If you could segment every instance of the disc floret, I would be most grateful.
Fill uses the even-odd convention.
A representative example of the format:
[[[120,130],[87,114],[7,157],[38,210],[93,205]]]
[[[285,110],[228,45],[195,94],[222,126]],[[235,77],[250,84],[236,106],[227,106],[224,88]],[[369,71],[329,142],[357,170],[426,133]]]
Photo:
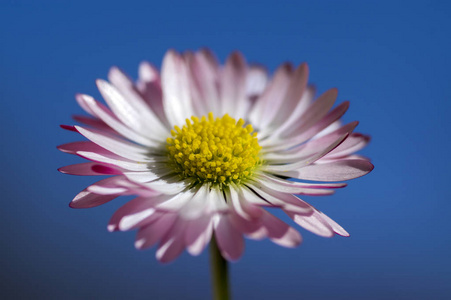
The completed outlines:
[[[261,147],[258,143],[257,133],[253,131],[253,127],[249,124],[245,126],[245,121],[242,119],[236,120],[227,114],[220,118],[214,118],[213,113],[209,112],[208,117],[204,116],[200,118],[193,116],[190,119],[186,119],[186,124],[182,128],[175,126],[171,133],[171,137],[167,138],[167,148],[170,164],[177,172],[185,178],[192,178],[201,183],[208,182],[215,184],[226,185],[233,182],[238,184],[244,180],[250,177],[255,169],[261,162],[259,155]]]

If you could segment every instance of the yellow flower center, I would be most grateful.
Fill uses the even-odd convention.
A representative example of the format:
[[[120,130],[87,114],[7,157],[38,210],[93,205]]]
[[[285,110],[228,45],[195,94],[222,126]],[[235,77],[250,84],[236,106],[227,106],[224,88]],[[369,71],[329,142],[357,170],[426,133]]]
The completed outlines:
[[[250,124],[244,127],[245,122],[242,118],[237,121],[226,113],[222,118],[214,118],[213,113],[209,112],[208,117],[204,116],[200,119],[194,116],[190,120],[186,118],[186,124],[182,128],[175,126],[171,133],[172,137],[167,138],[167,147],[170,163],[177,173],[181,174],[185,178],[193,178],[200,182],[210,182],[214,184],[226,185],[232,182],[239,183],[249,177],[255,169],[260,163],[259,153],[262,147],[258,144],[257,132],[252,133],[253,129]]]

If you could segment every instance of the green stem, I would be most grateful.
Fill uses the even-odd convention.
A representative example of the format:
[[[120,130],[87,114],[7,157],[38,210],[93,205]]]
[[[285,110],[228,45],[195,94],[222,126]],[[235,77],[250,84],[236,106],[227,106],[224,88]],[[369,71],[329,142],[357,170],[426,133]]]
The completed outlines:
[[[213,236],[210,243],[210,257],[211,271],[212,281],[213,295],[213,299],[218,300],[229,300],[230,298],[229,288],[228,271],[228,265],[226,260],[222,256],[218,247],[215,236]]]

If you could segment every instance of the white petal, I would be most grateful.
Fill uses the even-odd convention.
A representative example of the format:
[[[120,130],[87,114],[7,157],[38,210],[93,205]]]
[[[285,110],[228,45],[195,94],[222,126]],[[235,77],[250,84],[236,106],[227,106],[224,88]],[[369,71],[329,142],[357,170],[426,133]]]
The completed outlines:
[[[129,161],[125,160],[127,159],[120,160],[108,157],[107,156],[92,152],[82,151],[78,151],[77,154],[85,158],[90,160],[113,165],[127,170],[136,171],[142,171],[151,172],[149,169],[148,165],[145,163],[140,163]]]
[[[146,156],[147,149],[143,147],[117,138],[111,135],[108,135],[91,129],[87,129],[79,126],[75,126],[78,132],[79,132],[84,136],[95,143],[111,152],[128,159],[138,161],[148,161],[149,159],[147,155]]]
[[[169,125],[168,121],[165,115],[163,104],[163,100],[160,75],[158,70],[152,65],[147,62],[142,62],[139,67],[139,78],[136,84],[136,87],[140,93],[142,97],[151,108],[155,115],[158,117],[162,124],[171,129],[172,125]]]
[[[292,150],[288,153],[284,153],[284,155],[270,154],[265,155],[265,159],[269,161],[269,164],[262,169],[268,172],[274,172],[287,171],[301,168],[314,162],[328,153],[338,146],[345,140],[358,124],[357,122],[352,122],[333,132],[323,137],[304,144]],[[279,165],[279,163],[283,163],[288,161],[288,164]],[[272,165],[272,161],[278,164]]]
[[[227,198],[231,200],[231,204],[238,215],[247,220],[251,220],[260,217],[263,211],[257,206],[248,201],[246,201],[246,197],[241,189],[236,186],[237,185],[232,184],[226,192]]]
[[[294,72],[292,77],[282,104],[276,114],[272,123],[273,126],[279,126],[285,122],[291,115],[298,105],[303,105],[299,102],[306,99],[302,97],[305,89],[306,89],[309,72],[307,64],[303,63]]]
[[[138,112],[131,104],[130,101],[128,101],[118,92],[116,88],[111,85],[107,82],[100,79],[96,81],[98,89],[109,106],[114,113],[124,124],[133,129],[137,132],[141,134],[145,133],[143,130],[143,124]]]
[[[171,195],[179,193],[183,191],[193,183],[188,179],[184,180],[180,180],[180,176],[178,174],[171,177],[164,177],[157,180],[151,182],[145,183],[145,185],[154,190],[163,193],[167,194],[171,194]]]
[[[286,210],[294,212],[300,214],[311,214],[312,210],[311,206],[295,196],[291,194],[283,193],[279,192],[269,189],[262,185],[257,182],[253,184],[247,184],[248,188],[249,187],[258,194],[264,199],[276,206],[279,206]]]
[[[369,142],[371,137],[357,133],[353,133],[340,145],[335,149],[326,155],[324,158],[329,158],[327,159],[334,158],[343,157],[347,155],[349,155],[360,150],[366,146]]]
[[[233,52],[228,58],[222,71],[220,78],[220,94],[222,115],[227,113],[232,115],[235,118],[243,118],[245,117],[250,104],[246,95],[247,66],[243,56],[238,52]]]
[[[203,215],[206,211],[210,197],[210,184],[205,184],[200,187],[188,202],[183,207],[180,211],[180,215],[183,219],[188,220],[196,219]]]
[[[274,172],[280,175],[306,180],[319,181],[344,181],[360,177],[372,171],[374,167],[369,161],[360,159],[343,159],[341,160],[318,164],[314,164],[295,170],[283,172]]]
[[[320,121],[325,116],[332,107],[337,97],[337,89],[330,89],[324,93],[305,110],[304,114],[299,117],[299,122],[282,132],[274,131],[270,138],[260,142],[260,146],[270,148],[271,150],[288,149],[305,141],[305,138],[301,139],[302,135]]]
[[[128,190],[127,189],[119,187],[109,187],[101,186],[94,184],[87,188],[89,192],[102,195],[111,195],[122,194],[126,192]]]
[[[246,201],[250,202],[252,204],[259,206],[281,206],[281,204],[274,204],[265,199],[263,199],[259,196],[253,191],[251,190],[246,186],[242,186],[241,189],[244,197]]]
[[[163,60],[161,75],[161,80],[163,95],[163,101],[165,113],[170,124],[174,125],[182,125],[185,121],[186,118],[190,118],[194,113],[191,102],[189,82],[188,77],[188,71],[185,63],[178,53],[170,49],[166,54]]]
[[[264,139],[267,135],[276,136],[281,133],[287,130],[291,127],[297,122],[299,122],[299,118],[305,113],[306,109],[310,106],[313,101],[316,91],[315,86],[308,86],[304,91],[301,98],[295,108],[291,113],[288,118],[287,118],[279,125],[272,130],[267,130],[263,132],[259,133],[259,139]]]
[[[126,126],[119,120],[104,106],[100,103],[95,100],[91,97],[87,95],[81,95],[79,99],[83,100],[84,104],[90,108],[99,118],[124,137],[142,145],[152,147],[156,147],[161,143],[153,141],[149,138],[143,136]]]
[[[143,135],[156,135],[164,139],[169,133],[168,129],[160,122],[160,120],[146,103],[135,89],[132,81],[123,73],[118,68],[112,67],[109,73],[109,80],[115,85],[119,92],[113,92],[118,101],[125,100],[127,103],[121,103],[121,106],[126,106],[135,113],[135,117],[140,119],[138,126]]]
[[[165,175],[172,173],[172,172],[173,171],[168,169],[166,173],[162,173],[158,172],[158,174],[154,172],[140,171],[124,171],[123,174],[128,178],[133,181],[139,182],[142,183],[147,183],[158,179]]]
[[[210,191],[208,203],[206,210],[207,213],[210,214],[221,212],[225,212],[229,210],[229,207],[222,191],[218,186],[212,186]]]
[[[218,69],[216,64],[212,64],[209,57],[205,51],[195,52],[192,60],[190,62],[190,68],[192,84],[195,90],[196,98],[200,105],[204,106],[204,115],[211,111],[216,116],[221,116],[218,86]]]
[[[249,97],[258,96],[263,92],[267,85],[268,81],[268,77],[267,70],[263,67],[256,65],[254,65],[249,67],[247,74],[246,87],[246,95]]]
[[[192,202],[196,191],[192,189],[188,189],[184,191],[176,194],[170,195],[164,195],[169,198],[165,201],[164,201],[157,205],[157,208],[164,210],[175,211],[179,211],[180,216],[184,216],[184,209],[188,203]]]
[[[261,96],[257,100],[249,114],[250,123],[260,131],[269,125],[273,119],[280,105],[288,87],[292,73],[292,66],[286,63],[277,69],[271,81]]]
[[[136,92],[134,92],[129,88],[127,89],[122,86],[122,91],[127,92],[125,96],[109,83],[103,80],[97,80],[96,83],[101,94],[117,117],[126,125],[142,135],[150,137],[158,136],[160,138],[164,138],[168,135],[169,131],[162,125],[160,121],[153,113]],[[110,73],[110,77],[118,83],[119,80],[116,78],[120,73],[117,68],[113,68]]]
[[[267,175],[261,174],[263,175],[259,175],[257,181],[268,188],[279,192],[296,194],[305,195],[329,195],[334,193],[334,190],[329,189],[307,188],[303,186],[298,183],[284,180],[275,180]]]

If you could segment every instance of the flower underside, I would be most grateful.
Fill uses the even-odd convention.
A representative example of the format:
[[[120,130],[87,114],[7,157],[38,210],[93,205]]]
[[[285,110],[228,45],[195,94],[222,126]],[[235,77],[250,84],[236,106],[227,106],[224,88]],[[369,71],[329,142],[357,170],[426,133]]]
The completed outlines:
[[[171,133],[172,137],[167,138],[167,150],[171,167],[184,178],[192,178],[201,183],[209,183],[221,185],[227,185],[233,182],[238,184],[250,177],[255,169],[262,163],[259,154],[261,147],[258,142],[257,134],[250,124],[244,127],[245,122],[242,118],[237,121],[227,114],[220,118],[214,118],[213,113],[209,112],[208,117],[204,116],[200,118],[192,116],[190,120],[186,118],[186,124],[182,128],[175,126]]]

